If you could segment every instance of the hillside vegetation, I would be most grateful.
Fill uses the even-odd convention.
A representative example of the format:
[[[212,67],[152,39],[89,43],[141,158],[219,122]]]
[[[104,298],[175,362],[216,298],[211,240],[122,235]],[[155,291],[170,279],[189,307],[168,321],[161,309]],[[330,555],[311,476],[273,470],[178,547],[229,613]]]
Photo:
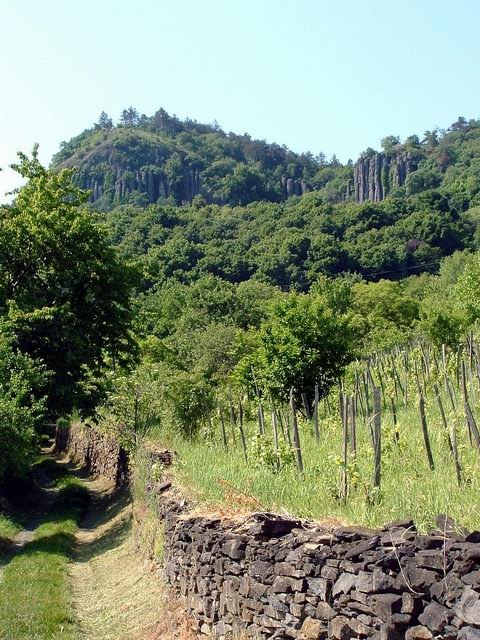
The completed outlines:
[[[382,199],[387,195],[408,196],[436,187],[454,198],[456,207],[463,210],[470,204],[478,204],[479,181],[480,121],[461,117],[446,130],[426,131],[422,138],[413,134],[402,142],[396,135],[384,137],[380,153],[369,147],[355,163],[350,160],[344,165],[334,156],[328,160],[323,153],[295,153],[283,145],[252,139],[250,135],[223,131],[218,124],[202,124],[190,119],[181,120],[160,108],[153,116],[140,115],[133,107],[123,111],[117,125],[103,112],[96,124],[63,144],[53,160],[53,166],[58,168],[73,167],[77,169],[76,184],[91,191],[91,198],[102,211],[124,203],[144,205],[155,202],[174,204],[190,203],[195,199],[211,204],[245,205],[257,201],[277,202],[312,191],[318,191],[323,202],[360,201],[364,199]],[[372,181],[376,181],[378,194],[374,195]]]
[[[147,288],[172,279],[186,284],[210,274],[235,283],[253,279],[287,289],[307,291],[320,274],[334,276],[351,271],[368,280],[393,279],[438,269],[441,258],[462,249],[477,250],[480,195],[480,121],[461,118],[447,130],[426,131],[422,140],[413,134],[403,142],[393,135],[383,139],[381,153],[367,148],[355,165],[309,153],[296,154],[281,146],[222,131],[218,125],[204,125],[191,120],[182,121],[160,109],[153,117],[141,116],[132,108],[125,110],[116,126],[105,113],[92,128],[63,144],[53,163],[54,168],[75,167],[75,183],[89,190],[92,209],[99,211],[98,220],[108,225],[112,239],[127,259],[140,262]]]
[[[480,122],[459,120],[446,132],[428,132],[424,140],[385,138],[381,157],[368,150],[355,166],[326,161],[221,131],[218,126],[179,121],[162,112],[149,119],[127,109],[116,127],[104,113],[97,125],[63,146],[50,170],[22,154],[17,169],[28,181],[12,205],[1,209],[0,246],[4,284],[0,288],[0,379],[4,419],[1,426],[5,455],[0,466],[0,483],[29,472],[43,423],[75,415],[115,435],[132,454],[147,436],[171,443],[193,470],[215,455],[217,472],[240,492],[253,493],[273,506],[315,515],[328,512],[375,523],[384,512],[396,517],[403,508],[427,525],[438,506],[438,490],[457,505],[456,515],[472,526],[479,515],[468,507],[478,455],[474,431],[462,432],[462,365],[471,379],[470,419],[477,420],[480,263],[477,226],[480,210],[478,199]],[[414,455],[425,429],[418,421],[420,397],[415,392],[402,399],[397,378],[388,380],[391,360],[405,354],[403,380],[418,386],[422,369],[424,407],[438,470],[415,474],[408,501],[393,505],[396,484],[417,465]],[[444,426],[440,424],[434,385],[441,381],[440,357],[448,365],[455,396],[447,430],[455,429],[464,472],[459,482]],[[355,461],[336,458],[352,443],[346,438],[341,397],[360,402],[358,378],[351,392],[355,370],[367,387]],[[383,180],[383,200],[354,202],[358,189],[348,187],[348,171],[355,180],[371,158],[383,173],[373,174],[373,193],[379,195],[375,180]],[[384,473],[381,486],[373,483],[371,468],[380,442],[372,438],[372,394],[381,394]],[[200,192],[185,199],[185,164],[195,148],[198,162],[188,188],[200,185]],[[289,196],[287,180],[301,180],[315,190]],[[325,437],[318,445],[311,411],[317,397],[318,417]],[[394,184],[403,157],[410,168],[402,184]],[[86,173],[96,178],[92,193],[81,189]],[[256,488],[250,471],[257,462],[264,463]],[[299,464],[300,442],[309,443],[303,466]],[[336,485],[348,470],[350,492]],[[283,439],[275,435],[274,421],[283,420]],[[191,471],[183,476],[197,487],[203,483]],[[127,166],[141,174],[128,178],[120,172]],[[333,479],[328,490],[318,465]],[[301,491],[286,492],[297,476]],[[246,171],[250,178],[239,187],[235,180]],[[371,363],[382,363],[380,375],[372,373]],[[221,176],[210,170],[226,160]],[[262,490],[274,486],[279,499]],[[145,163],[145,144],[150,151],[149,168]],[[344,185],[335,196],[331,185]],[[234,431],[225,439],[227,422]],[[177,196],[167,191],[177,183]],[[138,188],[140,177],[148,191]]]

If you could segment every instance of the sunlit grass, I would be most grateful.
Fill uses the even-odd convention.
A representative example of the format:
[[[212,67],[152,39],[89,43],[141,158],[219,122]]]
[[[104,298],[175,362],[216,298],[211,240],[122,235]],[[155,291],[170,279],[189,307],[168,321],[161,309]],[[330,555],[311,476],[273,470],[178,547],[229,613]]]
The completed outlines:
[[[5,568],[0,585],[0,637],[10,640],[59,639],[73,640],[78,637],[78,630],[69,599],[67,576],[67,566],[74,542],[74,535],[88,499],[87,491],[75,477],[58,474],[53,474],[57,477],[58,494],[52,510],[35,532],[34,541],[26,545],[20,553],[12,558]]]
[[[12,515],[0,514],[0,553],[9,545],[15,536],[22,528],[21,523],[19,519]]]
[[[264,459],[254,455],[251,443],[259,428],[251,418],[246,426],[248,447],[246,463],[237,432],[235,446],[229,430],[228,452],[223,449],[219,424],[212,435],[189,440],[168,431],[153,436],[177,451],[176,472],[179,480],[203,502],[248,505],[252,508],[271,509],[313,519],[337,517],[344,522],[376,526],[401,518],[412,518],[422,531],[434,525],[438,513],[446,513],[463,525],[473,529],[480,529],[480,454],[470,443],[461,409],[448,414],[449,423],[456,423],[459,453],[464,482],[458,485],[446,434],[433,394],[427,398],[427,419],[435,467],[433,471],[428,467],[417,406],[397,407],[399,440],[396,441],[392,415],[386,408],[382,419],[382,462],[380,491],[373,489],[373,450],[368,426],[359,418],[357,425],[357,456],[353,455],[349,447],[348,466],[349,493],[345,501],[342,494],[342,430],[340,417],[323,411],[320,417],[320,443],[315,441],[312,422],[300,419],[301,443],[305,469],[303,477],[292,463],[276,473],[265,465]],[[273,447],[271,424],[267,419],[267,449]],[[255,408],[252,402],[250,414],[254,416]]]

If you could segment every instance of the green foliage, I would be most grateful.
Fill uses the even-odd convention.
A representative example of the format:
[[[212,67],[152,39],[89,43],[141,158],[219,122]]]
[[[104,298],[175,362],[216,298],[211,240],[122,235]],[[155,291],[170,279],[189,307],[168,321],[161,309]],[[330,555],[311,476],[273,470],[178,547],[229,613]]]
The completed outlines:
[[[241,381],[251,384],[253,371],[261,386],[277,397],[286,400],[292,387],[299,393],[305,392],[312,396],[314,387],[318,383],[323,392],[327,391],[333,382],[338,379],[345,367],[354,356],[355,331],[348,315],[342,315],[333,311],[320,296],[290,294],[274,304],[271,315],[261,326],[253,353],[246,355],[240,362],[237,369],[237,375]]]
[[[477,324],[480,319],[480,254],[477,253],[465,267],[458,280],[454,288],[454,293],[457,303],[458,309],[464,314],[467,325]]]
[[[113,376],[110,382],[110,389],[107,393],[106,402],[98,411],[97,418],[100,422],[101,426],[114,436],[128,452],[133,452],[153,428],[160,426],[163,406],[161,393],[162,387],[160,373],[158,367],[142,364],[130,373],[123,372]]]
[[[37,433],[44,418],[44,401],[42,397],[42,392],[45,388],[47,380],[44,369],[33,361],[30,357],[21,353],[11,344],[11,340],[5,334],[0,332],[0,449],[2,453],[0,457],[0,483],[7,476],[24,475],[35,458],[38,441]]]
[[[31,159],[20,153],[20,164],[13,166],[28,182],[19,192],[12,206],[0,208],[0,313],[21,351],[42,362],[52,374],[47,396],[47,406],[52,416],[71,412],[72,408],[94,400],[99,377],[110,359],[117,363],[126,362],[134,351],[134,341],[129,329],[131,318],[130,293],[135,280],[135,271],[123,263],[110,245],[103,229],[94,223],[90,214],[81,206],[87,195],[71,184],[72,172],[66,170],[59,173],[41,167],[35,149]]]
[[[420,305],[420,317],[419,328],[437,347],[443,344],[453,347],[458,346],[465,331],[474,320],[472,317],[468,317],[466,305],[461,302],[463,286],[458,284],[464,273],[468,271],[473,274],[472,266],[475,260],[475,254],[464,251],[456,252],[442,261],[438,276],[431,279]]]
[[[209,426],[208,420],[215,403],[214,393],[212,389],[199,374],[179,371],[170,373],[165,394],[167,420],[169,425],[175,430],[186,436],[191,437],[196,434],[203,424],[208,433]]]
[[[295,452],[291,446],[285,441],[280,441],[276,449],[270,437],[263,435],[257,434],[252,437],[249,451],[250,457],[257,468],[267,468],[273,473],[280,473],[284,468],[295,464]]]
[[[136,260],[144,272],[146,288],[172,280],[187,284],[211,275],[236,283],[254,280],[288,289],[306,291],[323,275],[334,276],[346,273],[357,273],[369,280],[375,280],[383,276],[394,279],[415,273],[435,271],[443,257],[455,251],[470,247],[475,231],[474,224],[451,205],[448,198],[436,191],[407,198],[391,199],[380,203],[346,204],[327,204],[318,193],[309,193],[299,199],[277,204],[259,202],[243,207],[194,206],[179,208],[157,204],[144,209],[120,206],[101,217],[109,225],[112,239],[126,259]]]
[[[168,200],[177,205],[191,201],[200,187],[194,176],[201,172],[201,194],[206,201],[234,205],[243,205],[260,200],[275,202],[286,199],[291,192],[286,185],[287,178],[296,181],[295,194],[301,193],[300,183],[332,188],[324,193],[326,198],[344,196],[353,172],[351,166],[343,167],[334,157],[329,164],[309,154],[296,154],[285,147],[253,139],[247,134],[226,133],[216,124],[203,124],[187,119],[182,121],[161,109],[151,117],[140,116],[134,108],[123,109],[117,126],[113,126],[110,118],[103,111],[97,124],[68,142],[64,142],[52,162],[56,168],[78,167],[77,180],[79,185],[91,188],[94,182],[102,187],[101,193],[96,193],[96,206],[108,210],[113,204],[134,202],[139,193],[145,194],[149,202]],[[122,171],[122,188],[116,191],[110,187],[118,175],[118,168]],[[329,170],[328,178],[315,176],[320,167]],[[155,177],[155,184],[144,177],[146,173]]]
[[[352,305],[359,325],[363,327],[363,331],[365,338],[365,352],[368,353],[376,349],[389,349],[398,344],[406,343],[413,338],[416,322],[419,317],[419,302],[405,291],[405,283],[385,280],[381,280],[376,283],[355,283],[352,288],[353,301]]]
[[[465,425],[465,409],[460,401],[455,407],[451,398],[462,398],[462,380],[458,376],[458,349],[447,349],[443,360],[442,351],[421,343],[415,347],[397,348],[392,352],[374,354],[366,361],[356,361],[349,366],[341,386],[344,397],[357,397],[354,447],[350,419],[348,424],[346,457],[343,452],[343,432],[339,404],[340,386],[334,386],[328,396],[319,402],[319,439],[315,437],[312,421],[297,413],[304,468],[301,476],[292,460],[291,427],[285,419],[289,406],[275,401],[276,416],[283,416],[281,429],[277,429],[280,449],[276,449],[272,414],[273,406],[270,397],[263,397],[265,434],[259,435],[255,399],[250,401],[243,395],[243,430],[246,437],[247,453],[245,457],[238,428],[227,429],[225,446],[220,420],[215,416],[207,439],[187,439],[174,432],[167,434],[167,443],[177,451],[182,462],[177,471],[184,483],[193,487],[196,495],[210,504],[217,501],[269,510],[284,511],[312,518],[337,516],[343,521],[374,526],[408,515],[422,531],[430,529],[439,513],[447,513],[458,522],[474,530],[478,529],[479,519],[476,497],[479,489],[478,450]],[[381,486],[376,488],[373,481],[374,455],[371,431],[372,385],[381,389]],[[425,403],[425,413],[435,468],[430,468],[423,443],[416,386],[417,371]],[[460,348],[467,368],[467,385],[473,412],[478,423],[478,410],[473,401],[480,389],[477,378],[469,373],[470,354],[464,343]],[[457,475],[454,456],[449,445],[454,435],[460,462],[460,482]],[[434,388],[437,383],[447,425],[446,429]],[[287,454],[287,461],[280,467],[281,450]],[[444,374],[448,377],[450,392],[445,391]],[[355,370],[361,385],[355,390]],[[367,394],[365,387],[367,378],[371,380]],[[347,477],[346,494],[343,480],[345,472]],[[240,396],[234,394],[234,405]],[[473,373],[476,366],[474,349]],[[399,492],[399,486],[408,490]]]

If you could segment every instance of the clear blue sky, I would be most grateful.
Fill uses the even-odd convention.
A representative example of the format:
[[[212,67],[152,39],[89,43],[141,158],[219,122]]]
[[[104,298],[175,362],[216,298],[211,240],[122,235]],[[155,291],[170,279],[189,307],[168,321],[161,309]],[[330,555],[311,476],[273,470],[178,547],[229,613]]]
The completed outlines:
[[[42,161],[48,162],[60,143],[90,126],[104,109],[115,119],[123,108],[132,105],[149,116],[161,106],[171,113],[205,122],[218,121],[223,128],[288,145],[292,150],[334,153],[344,162],[391,133],[402,137],[438,126],[446,127],[460,115],[470,118],[480,117],[480,0],[135,0],[22,0],[0,0],[0,73],[2,96],[0,103],[0,167],[5,167],[14,160],[17,149],[28,151],[39,141]],[[16,183],[10,171],[0,172],[0,196]]]

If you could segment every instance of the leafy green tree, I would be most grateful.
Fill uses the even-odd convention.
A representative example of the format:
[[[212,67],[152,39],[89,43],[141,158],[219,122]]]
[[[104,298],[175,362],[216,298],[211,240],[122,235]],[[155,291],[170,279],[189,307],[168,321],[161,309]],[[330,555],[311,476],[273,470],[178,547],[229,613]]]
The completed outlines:
[[[381,280],[377,282],[368,282],[355,283],[352,288],[353,299],[352,308],[357,317],[358,323],[363,324],[364,330],[363,340],[365,353],[370,353],[375,350],[392,348],[397,344],[403,344],[413,337],[416,324],[419,317],[419,302],[404,292],[403,282]]]
[[[268,199],[264,178],[258,170],[244,163],[236,165],[234,170],[223,179],[221,192],[224,199],[232,206],[241,205],[245,205],[252,201]]]
[[[128,109],[124,109],[121,114],[120,119],[120,124],[125,127],[133,127],[139,124],[140,117],[138,111],[134,108],[131,105]]]
[[[388,154],[392,152],[400,143],[400,138],[397,136],[391,135],[386,137],[381,140],[381,145],[384,152]]]
[[[116,437],[129,452],[135,451],[148,434],[155,428],[160,427],[163,407],[162,385],[159,367],[146,363],[140,365],[132,373],[122,372],[113,377],[105,403],[98,412],[97,417],[105,429]]]
[[[476,324],[480,321],[480,253],[476,253],[472,260],[467,264],[454,287],[453,292],[456,303],[456,307],[464,314],[467,327]]]
[[[40,165],[35,147],[32,158],[19,153],[20,163],[13,166],[28,182],[19,192],[12,206],[0,208],[0,311],[20,350],[43,363],[52,374],[48,394],[48,409],[52,416],[70,412],[93,395],[85,389],[90,385],[96,387],[106,365],[127,363],[135,352],[135,343],[130,330],[132,314],[130,295],[136,279],[136,271],[122,262],[109,244],[105,230],[94,223],[91,214],[81,206],[89,195],[72,184],[73,171],[65,170],[57,173]]]
[[[0,483],[5,478],[25,474],[36,455],[36,448],[38,444],[38,438],[37,433],[44,418],[44,400],[41,395],[46,385],[47,378],[44,368],[37,364],[28,356],[19,352],[12,343],[12,341],[4,331],[0,331]]]
[[[304,392],[312,396],[316,382],[324,393],[337,380],[346,366],[354,358],[356,333],[348,315],[334,312],[322,297],[317,295],[291,294],[273,304],[272,316],[262,324],[256,339],[256,346],[253,352],[242,359],[237,367],[237,375],[243,382],[252,383],[252,370],[263,388],[278,398],[286,400],[292,387],[299,394]]]
[[[94,126],[95,129],[102,129],[109,130],[113,127],[113,123],[112,120],[105,111],[102,111],[99,117],[98,124],[97,122]]]
[[[407,195],[413,195],[429,189],[437,188],[441,184],[442,178],[441,174],[435,168],[423,168],[409,174],[405,183]]]

